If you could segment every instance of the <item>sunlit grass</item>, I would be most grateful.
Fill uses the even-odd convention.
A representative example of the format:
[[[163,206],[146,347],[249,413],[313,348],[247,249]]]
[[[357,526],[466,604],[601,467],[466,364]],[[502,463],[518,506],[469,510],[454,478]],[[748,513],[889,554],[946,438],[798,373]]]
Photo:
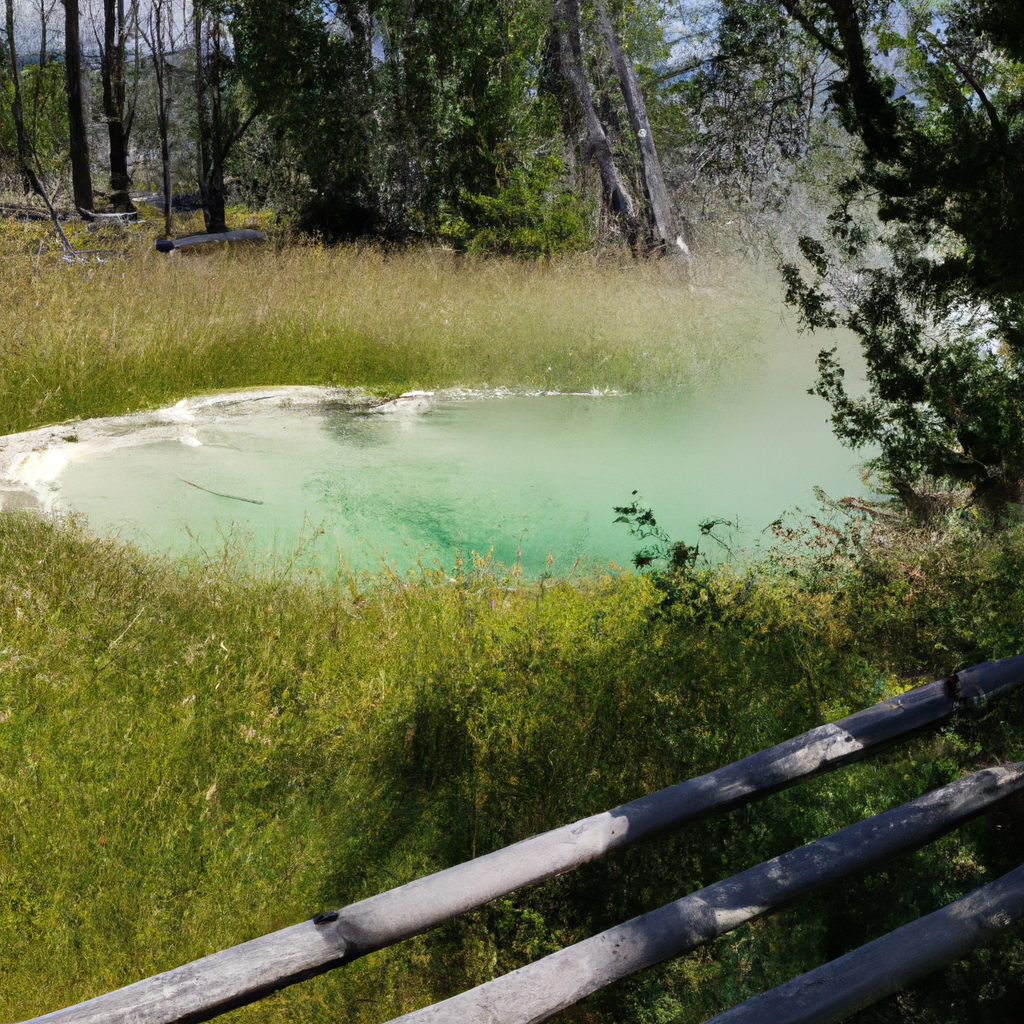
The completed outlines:
[[[747,353],[773,292],[755,273],[731,274],[720,267],[703,267],[689,283],[665,263],[582,256],[551,263],[461,258],[449,252],[281,243],[160,255],[153,251],[151,222],[116,239],[77,232],[75,246],[108,247],[77,266],[63,263],[52,240],[40,255],[46,228],[6,223],[0,262],[0,434],[71,418],[124,413],[212,390],[288,384],[356,385],[382,394],[446,386],[634,390],[689,386],[720,375]]]
[[[163,562],[65,524],[7,513],[0,520],[0,1018],[12,1022],[89,997],[710,769],[960,665],[1022,649],[1024,536],[898,543],[865,566],[759,567],[744,579],[721,569],[661,589],[652,578],[620,573],[528,582],[476,564],[452,580],[428,573],[404,579],[297,578],[283,565],[254,572],[229,549],[206,562]],[[891,752],[509,897],[233,1015],[243,1021],[379,1022],[482,981],[990,762],[1020,758],[1024,692]],[[566,1020],[642,1024],[667,1007],[674,1022],[697,1024],[732,1002],[910,920],[1020,862],[1017,825],[990,817],[858,880],[858,912],[851,915],[848,881],[569,1012]],[[962,991],[1008,976],[1011,969],[981,960],[962,976]],[[1020,934],[1002,947],[1020,960]]]

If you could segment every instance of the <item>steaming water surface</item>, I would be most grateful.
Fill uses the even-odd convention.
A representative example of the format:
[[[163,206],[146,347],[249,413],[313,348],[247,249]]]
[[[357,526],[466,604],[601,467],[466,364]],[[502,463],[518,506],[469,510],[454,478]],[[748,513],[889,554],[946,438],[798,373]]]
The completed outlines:
[[[863,491],[855,457],[831,436],[825,403],[805,393],[814,375],[813,355],[820,343],[784,334],[729,384],[670,394],[465,396],[416,394],[374,410],[350,396],[303,389],[180,404],[169,410],[91,428],[88,423],[57,428],[9,466],[8,481],[34,487],[50,508],[84,512],[93,530],[142,543],[150,549],[180,553],[198,545],[211,554],[229,536],[241,537],[254,549],[286,555],[317,527],[325,527],[314,548],[326,566],[338,559],[357,567],[380,568],[382,557],[404,570],[419,561],[452,567],[455,552],[487,554],[507,564],[519,559],[526,572],[567,571],[578,558],[627,565],[638,544],[615,519],[611,506],[628,504],[636,488],[672,538],[695,542],[699,520],[719,516],[740,522],[740,540],[749,543],[780,514],[798,504],[812,509],[815,484],[836,496]]]

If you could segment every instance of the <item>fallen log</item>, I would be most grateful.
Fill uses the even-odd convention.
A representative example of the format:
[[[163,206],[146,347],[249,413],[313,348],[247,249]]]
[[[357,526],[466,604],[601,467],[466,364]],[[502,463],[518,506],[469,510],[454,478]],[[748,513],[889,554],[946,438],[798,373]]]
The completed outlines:
[[[390,1024],[537,1024],[611,983],[650,966],[693,949],[827,883],[927,843],[1024,790],[1024,763],[977,772],[892,810],[857,823],[821,839],[756,866],[452,998],[394,1019]]]
[[[888,700],[706,774],[422,878],[333,912],[230,948],[83,1003],[35,1019],[60,1024],[139,1022],[143,1024],[192,1024],[258,1000],[278,990],[425,931],[447,919],[513,891],[572,870],[613,850],[629,847],[714,812],[730,809],[817,775],[851,763],[944,720],[967,702],[974,706],[1024,681],[1024,654],[968,668],[948,678],[917,687]]]
[[[179,239],[158,239],[155,244],[158,252],[167,252],[185,247],[217,242],[254,241],[263,241],[266,237],[264,233],[255,230],[243,229],[243,230],[187,236]]]
[[[705,1024],[822,1024],[842,1020],[859,1010],[960,959],[1024,917],[1024,867],[1019,867],[993,882],[936,911],[782,985],[753,997],[711,1019]]]
[[[19,219],[32,220],[51,221],[51,214],[47,211],[25,205],[0,204],[0,215],[14,217]],[[66,211],[58,211],[58,216],[66,219],[71,215]]]
[[[83,220],[92,223],[105,224],[137,222],[137,211],[105,212],[90,211],[79,207],[78,212]]]

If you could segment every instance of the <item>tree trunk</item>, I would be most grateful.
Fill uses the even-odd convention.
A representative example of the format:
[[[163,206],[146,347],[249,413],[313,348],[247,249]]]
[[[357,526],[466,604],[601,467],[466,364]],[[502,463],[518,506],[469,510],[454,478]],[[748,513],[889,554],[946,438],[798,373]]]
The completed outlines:
[[[134,210],[128,191],[130,184],[127,158],[128,140],[124,118],[125,102],[125,43],[124,0],[104,0],[104,46],[101,63],[104,111],[108,129],[110,173],[111,201],[118,210]]]
[[[45,7],[45,0],[39,0],[40,26],[40,38],[39,65],[41,69],[46,66],[48,54],[47,51],[47,13]]]
[[[207,233],[227,232],[223,180],[223,155],[221,146],[220,103],[220,54],[216,25],[214,31],[214,50],[208,62],[205,58],[202,36],[203,24],[202,12],[197,5],[194,9],[194,39],[196,70],[197,145],[199,186],[202,197],[204,218]]]
[[[62,0],[65,10],[65,86],[68,103],[70,136],[70,154],[74,203],[77,208],[89,211],[93,210],[93,195],[81,80],[81,55],[79,29],[79,0]]]
[[[199,4],[194,2],[192,8],[195,73],[196,139],[197,179],[203,206],[204,220],[208,227],[209,222],[208,207],[208,196],[206,184],[206,174],[208,151],[208,134],[206,128],[206,87],[202,40],[202,15]]]
[[[599,10],[599,26],[606,40],[618,78],[640,153],[647,192],[658,238],[658,245],[665,254],[681,258],[689,264],[691,257],[680,226],[674,216],[642,95],[631,59],[622,51],[613,26],[602,4]]]
[[[208,75],[210,120],[209,159],[207,180],[208,202],[207,231],[211,233],[227,233],[225,208],[224,163],[227,153],[223,118],[221,80],[226,58],[221,49],[222,27],[218,19],[213,22],[212,42]]]
[[[163,183],[163,208],[165,237],[170,237],[172,233],[172,190],[168,130],[168,106],[163,25],[163,0],[156,0],[151,11],[153,34],[149,43],[154,64],[154,73],[157,89],[157,123],[160,143]]]
[[[571,86],[587,128],[587,150],[596,160],[601,180],[605,207],[619,219],[631,244],[636,241],[635,202],[615,165],[610,143],[595,109],[584,69],[581,36],[581,18],[579,0],[552,0],[552,24],[557,34],[562,72]]]

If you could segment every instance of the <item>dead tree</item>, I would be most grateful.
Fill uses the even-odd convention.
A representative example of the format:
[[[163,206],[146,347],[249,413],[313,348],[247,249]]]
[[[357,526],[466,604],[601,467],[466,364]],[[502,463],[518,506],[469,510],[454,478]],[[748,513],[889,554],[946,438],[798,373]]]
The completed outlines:
[[[130,177],[128,169],[128,145],[131,127],[131,111],[126,108],[125,66],[126,22],[124,0],[104,0],[104,29],[100,68],[102,84],[104,113],[108,131],[111,201],[117,210],[132,211],[134,207],[129,195]]]
[[[32,150],[25,131],[19,71],[14,28],[13,0],[6,0],[6,24],[7,48],[13,87],[13,94],[11,104],[12,117],[15,126],[17,151],[21,171],[33,191],[43,199],[66,252],[73,257],[74,250],[63,230],[43,184],[35,170]]]
[[[632,248],[636,243],[637,232],[636,215],[637,205],[625,181],[616,166],[611,145],[594,105],[585,69],[582,40],[582,20],[579,0],[552,0],[551,19],[552,30],[556,38],[562,75],[569,85],[586,127],[586,151],[596,162],[602,186],[602,196],[605,209],[618,219]]]
[[[148,46],[152,57],[156,90],[156,115],[161,157],[163,196],[164,234],[169,237],[172,232],[172,190],[169,133],[170,103],[169,84],[169,65],[167,59],[168,44],[173,50],[173,18],[164,0],[154,0],[150,6],[148,26],[144,31],[139,25],[139,30]]]
[[[598,7],[597,24],[608,48],[619,82],[642,163],[646,191],[660,250],[667,255],[678,257],[690,263],[690,253],[681,228],[673,212],[643,97],[631,58],[621,48],[615,29],[604,7],[602,3]]]

